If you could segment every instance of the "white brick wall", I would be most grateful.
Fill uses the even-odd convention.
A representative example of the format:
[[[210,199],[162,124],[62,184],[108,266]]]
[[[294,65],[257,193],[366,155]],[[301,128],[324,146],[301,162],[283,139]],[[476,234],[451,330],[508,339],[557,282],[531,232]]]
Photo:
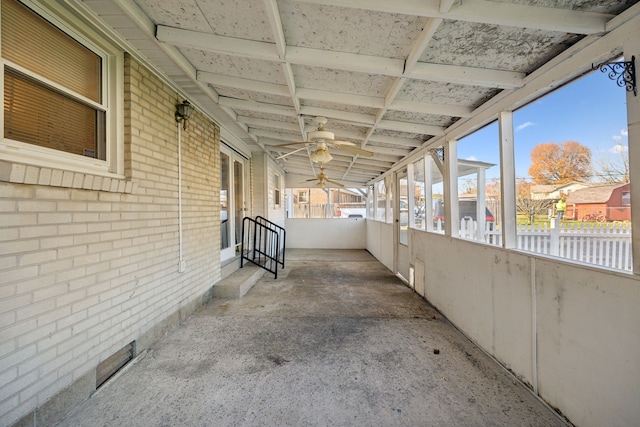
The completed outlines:
[[[219,178],[219,128],[195,111],[186,131],[182,131],[184,255],[187,267],[184,273],[178,274],[178,204],[177,125],[174,119],[175,105],[183,100],[160,80],[134,60],[127,57],[125,71],[125,137],[126,181],[16,164],[0,165],[10,170],[0,188],[0,425],[10,425],[44,404],[54,395],[92,371],[98,363],[131,341],[139,339],[152,328],[178,311],[196,303],[220,277]]]

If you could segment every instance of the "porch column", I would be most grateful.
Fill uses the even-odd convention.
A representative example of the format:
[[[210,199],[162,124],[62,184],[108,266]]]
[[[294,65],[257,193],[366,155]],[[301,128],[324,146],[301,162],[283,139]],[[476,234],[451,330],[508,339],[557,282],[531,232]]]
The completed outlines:
[[[516,232],[517,217],[516,216],[516,190],[515,185],[516,181],[515,168],[513,117],[513,113],[509,111],[502,111],[499,116],[500,156],[501,180],[500,180],[502,199],[501,207],[502,237],[503,247],[510,249],[517,247]]]
[[[628,91],[626,96],[627,112],[628,134],[629,171],[630,179],[632,238],[633,273],[640,276],[640,233],[638,227],[640,224],[640,184],[640,150],[640,93],[636,96],[632,91]],[[629,61],[635,54],[636,81],[640,83],[640,77],[637,75],[640,70],[640,28],[635,31],[630,33],[629,37],[623,45],[624,60]]]
[[[433,221],[433,206],[434,208],[433,193],[432,168],[433,161],[431,156],[424,156],[424,165],[425,187],[425,206],[424,221],[426,221],[425,226],[425,230],[432,231],[434,230]]]
[[[459,214],[458,191],[458,172],[457,149],[457,140],[448,140],[444,146],[444,157],[445,173],[443,177],[444,184],[443,188],[445,213],[445,235],[459,237]]]
[[[476,240],[479,242],[485,243],[486,222],[486,171],[484,167],[478,167],[476,174],[476,223],[477,221]]]

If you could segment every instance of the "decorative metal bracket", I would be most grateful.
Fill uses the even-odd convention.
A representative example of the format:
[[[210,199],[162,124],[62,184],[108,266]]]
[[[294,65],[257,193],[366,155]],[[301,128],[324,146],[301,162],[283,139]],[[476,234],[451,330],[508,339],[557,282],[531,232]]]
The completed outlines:
[[[443,147],[438,147],[436,148],[432,148],[428,150],[432,156],[434,156],[438,158],[441,162],[442,163],[444,163],[445,152]]]
[[[625,87],[628,92],[633,91],[635,97],[637,95],[637,91],[635,67],[635,56],[632,56],[631,61],[609,62],[602,63],[596,66],[591,65],[593,70],[599,69],[601,72],[606,73],[611,80],[616,80],[618,86]]]

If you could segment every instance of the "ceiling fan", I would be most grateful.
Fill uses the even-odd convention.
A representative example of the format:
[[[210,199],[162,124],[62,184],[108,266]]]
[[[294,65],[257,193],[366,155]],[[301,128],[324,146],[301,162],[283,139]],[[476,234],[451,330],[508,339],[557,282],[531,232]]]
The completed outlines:
[[[330,179],[324,172],[324,168],[325,167],[321,166],[319,167],[320,171],[316,176],[317,177],[305,180],[305,182],[316,181],[318,181],[316,185],[317,186],[322,187],[326,187],[328,182],[329,183],[336,185],[340,187],[344,187],[344,184],[340,183],[340,182]]]
[[[329,151],[329,146],[350,153],[369,157],[373,156],[373,152],[356,147],[356,144],[348,141],[336,140],[334,133],[324,129],[324,125],[328,122],[325,117],[315,117],[313,120],[317,123],[318,127],[315,131],[308,132],[306,141],[287,143],[278,145],[278,147],[283,147],[299,145],[304,145],[304,147],[285,154],[278,157],[277,159],[283,158],[300,151],[306,149],[308,145],[314,144],[315,148],[309,155],[312,161],[318,163],[329,163],[333,158]]]

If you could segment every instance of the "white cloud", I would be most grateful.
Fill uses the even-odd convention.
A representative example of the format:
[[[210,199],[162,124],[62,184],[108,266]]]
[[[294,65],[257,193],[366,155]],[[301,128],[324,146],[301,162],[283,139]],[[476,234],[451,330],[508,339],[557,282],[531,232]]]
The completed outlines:
[[[622,129],[619,135],[614,135],[612,136],[612,140],[616,142],[622,141],[622,139],[628,137],[628,130],[626,129]]]
[[[465,159],[466,160],[473,161],[477,161],[477,157],[473,156],[470,156]]]
[[[536,125],[532,122],[528,121],[529,122],[526,122],[517,126],[516,129],[516,131],[519,131],[531,126]]]
[[[608,151],[615,154],[618,154],[626,152],[629,149],[625,146],[620,144],[616,144]]]

